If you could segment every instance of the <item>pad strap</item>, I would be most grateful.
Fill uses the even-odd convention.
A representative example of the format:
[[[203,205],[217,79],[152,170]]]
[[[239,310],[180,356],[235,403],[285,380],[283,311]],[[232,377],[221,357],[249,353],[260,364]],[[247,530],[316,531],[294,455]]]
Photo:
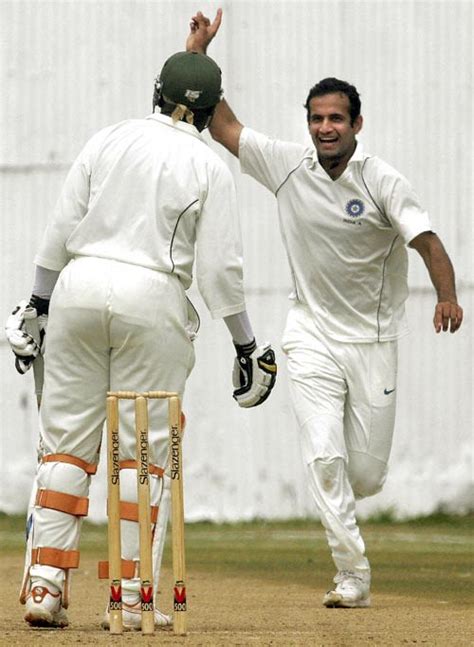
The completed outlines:
[[[125,501],[120,501],[120,519],[129,521],[138,522],[138,504],[136,503]],[[151,516],[151,523],[155,524],[157,522],[159,509],[158,506],[150,506]]]
[[[35,505],[55,510],[77,516],[87,516],[88,512],[89,501],[87,497],[81,497],[52,490],[44,489],[37,490]]]
[[[32,548],[31,559],[31,565],[38,564],[50,566],[62,569],[78,568],[79,564],[80,552],[72,550],[62,550],[57,548],[45,547]]]
[[[51,462],[62,462],[74,465],[80,468],[90,475],[94,475],[97,471],[97,464],[88,463],[80,458],[67,454],[49,454],[42,457],[41,461],[44,463]]]
[[[126,560],[122,559],[121,561],[122,573],[121,571],[122,578],[127,579],[132,579],[139,576],[139,561]],[[109,579],[109,561],[98,561],[98,579]]]

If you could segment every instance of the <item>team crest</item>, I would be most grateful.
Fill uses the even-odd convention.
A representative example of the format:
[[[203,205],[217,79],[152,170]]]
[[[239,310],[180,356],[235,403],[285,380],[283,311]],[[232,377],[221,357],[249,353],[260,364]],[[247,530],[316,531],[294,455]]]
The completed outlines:
[[[185,96],[190,102],[194,103],[199,98],[202,93],[202,91],[196,90],[187,89],[185,92]]]
[[[362,216],[365,210],[364,203],[359,199],[352,199],[348,201],[345,207],[345,211],[350,217],[354,218]]]

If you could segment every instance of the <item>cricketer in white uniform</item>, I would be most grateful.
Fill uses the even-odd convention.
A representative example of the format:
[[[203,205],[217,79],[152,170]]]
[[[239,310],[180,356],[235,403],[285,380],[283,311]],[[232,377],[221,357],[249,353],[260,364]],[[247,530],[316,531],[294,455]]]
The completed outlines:
[[[318,508],[337,570],[334,587],[324,597],[323,604],[329,607],[365,607],[370,605],[370,567],[355,516],[355,500],[378,493],[386,477],[394,425],[397,376],[397,340],[407,332],[404,305],[407,295],[407,244],[413,247],[423,256],[438,296],[434,321],[435,329],[456,331],[462,322],[462,310],[457,304],[453,267],[438,237],[432,231],[430,221],[406,179],[382,160],[365,153],[355,137],[362,127],[359,96],[354,86],[330,77],[311,88],[306,104],[308,128],[314,147],[274,140],[241,125],[224,99],[218,106],[210,128],[211,135],[240,159],[241,169],[270,190],[277,198],[280,230],[293,277],[293,299],[281,345],[287,356],[291,395],[300,432],[303,457],[307,466],[310,488]],[[199,12],[192,20],[187,49],[204,52],[220,26],[221,10],[212,24]]]
[[[181,52],[170,58],[163,67],[153,100],[163,113],[125,121],[106,128],[92,137],[73,164],[35,259],[37,270],[32,303],[44,321],[49,311],[44,357],[45,377],[40,417],[41,457],[29,515],[30,528],[21,601],[26,603],[25,621],[34,626],[66,627],[70,568],[78,567],[80,524],[87,511],[90,476],[97,470],[108,390],[184,392],[185,383],[194,363],[195,317],[184,292],[191,284],[194,263],[199,290],[213,318],[224,318],[236,346],[237,356],[233,372],[234,396],[241,407],[256,406],[267,398],[275,382],[276,366],[270,346],[257,348],[246,312],[243,290],[241,240],[234,186],[230,171],[205,142],[199,132],[208,125],[221,94],[221,72],[208,56]],[[122,517],[124,627],[140,628],[137,520],[129,513]],[[167,401],[151,400],[149,406],[153,517],[155,526],[157,506],[164,488],[163,468],[168,464]],[[135,447],[133,401],[124,401],[120,406],[121,452],[121,492],[123,501],[136,503]],[[24,373],[39,350],[24,329],[25,301],[7,321],[7,335],[17,356],[17,368]],[[160,505],[159,546],[155,548],[155,568],[158,572],[167,522]],[[170,624],[172,619],[156,609],[155,618],[158,625]],[[102,626],[108,627],[108,612]]]

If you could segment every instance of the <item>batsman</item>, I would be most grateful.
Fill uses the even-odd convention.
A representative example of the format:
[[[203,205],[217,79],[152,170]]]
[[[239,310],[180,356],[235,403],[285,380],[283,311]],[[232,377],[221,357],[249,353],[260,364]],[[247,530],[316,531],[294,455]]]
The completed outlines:
[[[144,119],[129,119],[105,128],[90,139],[71,168],[35,258],[35,277],[31,300],[20,302],[6,323],[6,334],[16,358],[17,371],[23,373],[44,357],[44,383],[39,420],[40,433],[39,462],[28,514],[28,534],[24,576],[20,599],[25,606],[25,620],[30,626],[67,627],[71,569],[79,567],[79,542],[82,519],[87,515],[90,478],[97,470],[108,391],[133,391],[168,390],[183,396],[186,380],[194,365],[194,342],[200,319],[185,293],[191,283],[195,264],[198,289],[213,318],[224,318],[237,352],[232,374],[234,400],[242,407],[258,406],[268,398],[276,379],[275,355],[270,345],[257,346],[244,299],[241,239],[234,185],[229,170],[200,135],[210,123],[221,96],[221,71],[212,59],[201,53],[177,52],[166,61],[153,87],[153,113]],[[121,494],[129,514],[121,520],[123,616],[124,628],[140,629],[138,527],[133,515],[137,499],[133,402],[125,402],[120,411]],[[153,515],[155,573],[159,571],[167,517],[166,477],[160,476],[167,462],[168,442],[167,402],[154,399],[150,404],[151,506],[160,506],[158,517]],[[155,625],[169,626],[173,619],[155,608]],[[108,608],[101,626],[109,627]],[[33,318],[39,334],[31,334]]]

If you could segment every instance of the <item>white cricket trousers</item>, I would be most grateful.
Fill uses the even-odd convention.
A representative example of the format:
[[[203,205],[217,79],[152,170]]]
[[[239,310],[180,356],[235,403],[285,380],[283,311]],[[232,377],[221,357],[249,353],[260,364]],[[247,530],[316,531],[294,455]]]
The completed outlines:
[[[328,338],[316,327],[312,314],[306,306],[297,303],[290,310],[282,342],[282,350],[287,354],[291,396],[300,432],[303,459],[307,465],[310,489],[320,513],[334,561],[338,570],[365,571],[369,569],[365,548],[355,517],[355,500],[375,494],[381,490],[387,474],[387,467],[392,441],[396,406],[397,342],[369,343],[342,343]]]
[[[194,349],[185,328],[188,322],[186,299],[183,287],[176,276],[125,263],[92,257],[82,257],[70,262],[62,271],[52,296],[46,339],[44,389],[40,416],[41,454],[69,454],[91,464],[98,462],[106,411],[106,395],[109,390],[147,391],[152,390],[177,391],[182,398],[186,380],[194,364]],[[77,551],[80,529],[80,517],[36,505],[33,515],[33,548],[43,546]],[[90,477],[80,467],[60,462],[40,463],[36,481],[37,488],[62,492],[81,497],[88,497]],[[161,467],[166,465],[168,446],[167,400],[149,400],[149,419],[150,462]],[[134,401],[120,400],[120,460],[135,460]],[[131,521],[122,521],[123,559],[138,560],[137,524]],[[122,471],[122,499],[136,502],[136,471],[128,469]],[[31,567],[31,575],[49,580],[61,587],[63,572],[53,567],[38,564]],[[152,478],[152,504],[161,488],[158,479]]]

